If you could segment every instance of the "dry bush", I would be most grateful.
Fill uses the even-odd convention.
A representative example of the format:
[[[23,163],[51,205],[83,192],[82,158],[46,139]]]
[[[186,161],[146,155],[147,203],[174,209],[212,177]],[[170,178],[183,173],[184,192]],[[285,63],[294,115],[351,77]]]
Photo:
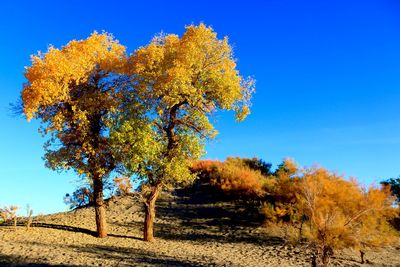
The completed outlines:
[[[0,210],[0,218],[2,222],[6,222],[12,220],[13,222],[14,228],[16,231],[17,223],[17,211],[19,208],[18,206],[12,205],[11,206],[7,206],[1,209]]]
[[[300,200],[300,179],[298,176],[298,171],[297,167],[292,160],[285,160],[278,168],[272,176],[269,176],[271,182],[269,187],[265,188],[267,190],[266,195],[266,201],[261,209],[267,220],[274,223],[282,222],[301,223],[303,216]]]
[[[234,194],[246,196],[262,196],[264,193],[264,183],[264,179],[260,172],[252,170],[249,167],[237,165],[233,163],[227,162],[217,169],[217,175],[213,175],[211,178],[211,184],[220,187],[224,192],[228,192]]]
[[[305,213],[309,219],[309,227],[305,227],[306,236],[314,244],[323,266],[327,266],[335,250],[343,248],[356,248],[362,251],[361,256],[363,256],[363,248],[370,247],[381,247],[393,241],[395,233],[388,223],[387,218],[393,211],[392,205],[394,198],[386,188],[376,188],[372,187],[367,190],[362,189],[355,180],[347,181],[343,177],[329,172],[321,168],[303,169],[303,176],[301,180],[301,194]]]
[[[217,173],[217,168],[223,164],[219,161],[209,160],[199,160],[194,162],[193,162],[191,167],[190,169],[192,173],[196,173],[198,178],[202,181],[205,182],[210,182],[210,178],[216,171]]]
[[[203,181],[209,182],[212,186],[221,190],[227,194],[234,195],[238,198],[259,198],[265,195],[266,189],[270,184],[270,179],[263,175],[261,169],[264,166],[254,164],[258,161],[254,159],[228,158],[223,162],[207,160],[195,162],[192,167],[192,171],[197,173],[199,178]]]
[[[395,199],[392,195],[389,187],[378,188],[374,187],[364,189],[354,180],[345,180],[343,176],[337,175],[322,168],[301,169],[291,160],[285,160],[274,173],[267,176],[262,174],[261,169],[253,169],[247,164],[246,159],[234,158],[228,158],[225,162],[213,161],[204,161],[196,162],[193,167],[203,181],[207,181],[215,187],[238,198],[244,198],[254,200],[264,200],[261,209],[267,219],[268,228],[289,241],[295,241],[307,239],[314,248],[322,265],[327,266],[335,250],[343,248],[354,248],[359,249],[362,263],[366,248],[379,248],[389,244],[396,239],[396,233],[387,221],[396,215],[396,209],[392,206]]]
[[[116,177],[113,179],[114,185],[116,188],[116,194],[120,196],[128,195],[128,194],[132,192],[133,186],[131,180],[129,179],[130,178],[125,176],[123,177]]]
[[[31,226],[33,220],[32,215],[33,215],[33,211],[30,205],[28,204],[26,209],[27,209],[26,227],[27,230],[29,230]]]

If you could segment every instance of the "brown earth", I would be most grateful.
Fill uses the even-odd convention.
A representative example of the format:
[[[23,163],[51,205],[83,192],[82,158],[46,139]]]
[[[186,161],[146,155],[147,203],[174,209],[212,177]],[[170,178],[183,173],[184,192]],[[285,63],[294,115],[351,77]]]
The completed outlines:
[[[0,266],[7,266],[208,266],[311,266],[312,251],[304,245],[292,246],[281,237],[271,234],[262,224],[262,218],[257,211],[230,201],[217,200],[210,194],[199,191],[178,190],[171,193],[165,193],[157,203],[157,216],[155,228],[156,242],[148,243],[142,241],[143,212],[141,203],[136,195],[113,198],[108,201],[107,209],[109,237],[102,239],[94,237],[95,224],[93,208],[83,208],[69,212],[35,217],[32,228],[28,231],[23,225],[22,221],[15,231],[12,226],[0,226]],[[400,266],[400,245],[378,251],[368,251],[366,257],[368,264],[360,265],[358,254],[350,250],[342,251],[336,254],[332,266]]]

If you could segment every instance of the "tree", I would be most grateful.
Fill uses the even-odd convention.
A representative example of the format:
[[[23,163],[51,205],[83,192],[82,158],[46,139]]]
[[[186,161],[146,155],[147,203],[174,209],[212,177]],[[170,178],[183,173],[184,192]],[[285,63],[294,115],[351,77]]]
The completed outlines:
[[[382,185],[385,186],[389,187],[392,193],[396,198],[396,202],[398,209],[397,215],[392,218],[391,223],[397,230],[400,230],[400,205],[399,207],[400,201],[400,177],[396,178],[391,178],[381,182]]]
[[[390,190],[392,191],[393,195],[395,195],[397,199],[397,203],[398,201],[400,204],[400,177],[396,178],[391,178],[387,180],[381,182],[381,184],[386,186],[390,186]]]
[[[45,144],[45,154],[46,166],[54,170],[65,170],[72,169],[89,180],[93,187],[93,194],[98,237],[107,237],[105,211],[103,204],[103,180],[114,170],[117,165],[112,153],[109,141],[109,129],[115,114],[117,114],[126,90],[130,90],[130,82],[128,77],[120,74],[126,59],[125,47],[107,33],[99,34],[95,32],[87,40],[72,41],[60,49],[52,47],[45,53],[32,56],[32,65],[26,69],[25,76],[27,80],[22,92],[23,110],[28,121],[34,118],[41,121],[41,130],[44,135],[48,136],[48,140]]]
[[[217,110],[234,110],[238,121],[243,120],[249,113],[250,98],[254,87],[254,81],[250,79],[245,80],[239,75],[231,48],[226,37],[220,41],[212,28],[202,24],[198,26],[189,26],[181,38],[174,34],[166,35],[159,35],[152,40],[150,44],[137,50],[129,59],[129,72],[136,80],[136,85],[145,97],[147,105],[147,119],[151,126],[145,127],[138,125],[136,118],[128,113],[121,117],[118,126],[112,134],[115,141],[115,146],[125,151],[123,160],[129,170],[136,172],[138,177],[145,180],[145,215],[144,240],[153,241],[153,226],[155,215],[155,204],[163,186],[177,182],[187,182],[193,180],[194,176],[189,169],[192,161],[199,158],[203,154],[204,142],[217,134],[208,116]],[[142,163],[138,164],[137,155],[141,148],[146,156]],[[136,142],[138,136],[144,136],[142,144]],[[145,152],[143,143],[150,145]]]
[[[292,226],[298,225],[300,234],[298,235],[301,237],[304,218],[301,208],[300,193],[300,180],[298,166],[290,159],[285,159],[278,167],[273,174],[268,177],[273,181],[272,186],[266,188],[266,202],[262,208],[262,211],[269,223],[291,222]]]
[[[363,189],[357,184],[355,180],[347,181],[340,176],[330,173],[324,169],[320,168],[303,169],[303,176],[301,180],[301,194],[304,205],[304,211],[309,220],[310,227],[307,236],[315,245],[317,252],[321,259],[323,266],[328,266],[331,257],[336,249],[351,247],[360,249],[362,261],[364,253],[363,247],[377,247],[382,246],[393,240],[393,232],[385,217],[394,210],[391,206],[393,202],[393,198],[387,188],[380,189],[372,187],[367,190]]]
[[[270,163],[265,162],[264,160],[260,159],[253,157],[255,158],[244,158],[242,159],[245,165],[254,170],[259,170],[263,176],[268,176],[272,174],[271,170],[272,164]]]
[[[93,193],[91,189],[87,187],[81,187],[77,189],[71,194],[67,193],[64,197],[64,204],[69,205],[69,209],[73,210],[74,209],[88,205],[93,204]]]

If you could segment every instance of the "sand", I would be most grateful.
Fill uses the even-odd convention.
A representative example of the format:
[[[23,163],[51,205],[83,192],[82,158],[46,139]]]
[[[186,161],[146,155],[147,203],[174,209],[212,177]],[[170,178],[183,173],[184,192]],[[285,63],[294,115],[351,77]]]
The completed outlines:
[[[254,211],[255,217],[249,220],[249,210],[244,207],[228,201],[215,203],[213,199],[185,191],[164,194],[157,204],[157,218],[155,226],[155,243],[142,242],[143,209],[140,201],[135,195],[109,199],[107,207],[109,238],[99,239],[93,236],[95,228],[93,208],[82,208],[71,212],[35,217],[32,228],[28,231],[22,224],[15,231],[12,226],[0,226],[0,266],[178,266],[311,266],[312,251],[304,245],[292,246],[281,237],[272,235],[262,224]],[[399,245],[379,251],[369,251],[366,256],[368,263],[364,265],[359,264],[358,254],[350,250],[341,251],[335,255],[332,266],[339,266],[400,266]]]

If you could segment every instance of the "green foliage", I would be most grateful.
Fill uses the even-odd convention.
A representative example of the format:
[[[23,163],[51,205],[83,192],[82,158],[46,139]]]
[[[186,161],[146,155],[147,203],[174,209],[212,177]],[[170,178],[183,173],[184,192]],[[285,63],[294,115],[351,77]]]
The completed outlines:
[[[394,196],[395,195],[397,199],[398,204],[399,202],[400,204],[400,177],[398,178],[391,178],[387,180],[381,182],[382,185],[386,186],[390,186],[390,189]]]
[[[146,46],[142,47],[130,56],[125,72],[135,79],[135,91],[131,98],[139,97],[141,105],[144,109],[144,117],[137,117],[136,108],[128,105],[116,120],[115,126],[111,129],[110,136],[116,152],[115,157],[119,157],[125,168],[125,172],[135,173],[140,178],[152,185],[162,182],[162,184],[185,183],[192,181],[195,177],[189,170],[192,161],[201,157],[204,153],[204,144],[207,139],[215,138],[216,132],[208,117],[214,112],[219,109],[235,110],[238,121],[244,119],[249,112],[250,98],[254,88],[254,81],[250,79],[246,80],[242,78],[237,70],[231,47],[228,43],[227,37],[221,40],[217,38],[216,33],[209,27],[202,24],[198,26],[189,26],[181,38],[176,35],[161,35],[156,37]]]
[[[292,160],[286,160],[278,166],[273,175],[270,175],[269,178],[274,181],[273,186],[267,189],[265,201],[261,211],[265,214],[267,220],[274,223],[289,222],[296,224],[302,223],[303,215],[301,211],[300,188],[300,179],[297,167]]]
[[[72,195],[68,193],[64,196],[64,203],[70,207],[68,208],[72,210],[74,209],[88,205],[93,202],[93,190],[89,187],[82,187],[75,190],[72,194]]]
[[[263,176],[268,176],[272,174],[271,170],[272,164],[266,162],[261,159],[255,158],[243,158],[242,160],[244,164],[248,166],[250,169],[255,170],[259,170]]]

